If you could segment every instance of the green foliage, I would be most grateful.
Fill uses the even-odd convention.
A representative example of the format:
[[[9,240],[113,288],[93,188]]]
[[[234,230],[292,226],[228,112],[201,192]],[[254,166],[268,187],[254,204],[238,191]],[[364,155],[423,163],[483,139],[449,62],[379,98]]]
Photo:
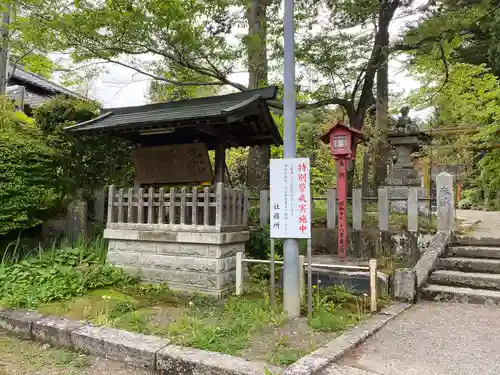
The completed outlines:
[[[82,189],[84,194],[112,183],[126,185],[132,178],[132,166],[128,143],[123,140],[104,135],[96,136],[73,136],[67,133],[64,128],[71,125],[88,120],[96,116],[96,104],[77,100],[60,97],[46,102],[35,111],[35,120],[46,138],[46,142],[55,151],[58,166],[57,170],[60,186],[63,196],[73,195],[77,189]]]
[[[0,236],[16,230],[32,227],[42,222],[50,211],[56,204],[57,193],[56,176],[55,171],[57,167],[54,151],[46,145],[38,130],[34,127],[32,122],[22,115],[15,113],[11,103],[6,98],[0,98]]]
[[[233,297],[229,297],[225,302],[221,311],[217,311],[218,306],[209,308],[204,307],[202,311],[196,308],[168,327],[168,336],[176,344],[229,354],[236,354],[247,346],[252,334],[266,326],[272,326],[282,322],[283,317],[274,313],[269,307],[264,299],[249,299]]]
[[[90,290],[118,284],[132,282],[132,279],[124,275],[120,269],[102,263],[102,254],[106,250],[87,244],[81,244],[77,248],[65,247],[48,250],[39,249],[38,253],[16,263],[4,262],[0,266],[0,300],[4,304],[16,307],[35,307],[41,304],[57,300],[64,300],[74,296],[83,295]]]

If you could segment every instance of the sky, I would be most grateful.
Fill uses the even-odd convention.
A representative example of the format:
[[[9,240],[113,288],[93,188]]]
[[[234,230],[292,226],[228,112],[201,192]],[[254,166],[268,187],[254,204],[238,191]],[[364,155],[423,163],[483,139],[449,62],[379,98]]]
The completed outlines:
[[[107,65],[107,71],[97,79],[93,80],[90,86],[90,96],[100,101],[104,107],[116,107],[135,106],[145,104],[148,102],[147,94],[151,79],[131,69],[115,64]],[[411,91],[419,88],[419,82],[409,76],[407,72],[402,67],[400,62],[393,60],[389,64],[390,93],[400,93],[404,96],[408,95]],[[391,36],[396,36],[401,33],[406,23],[415,20],[415,16],[403,17],[396,16],[391,25]],[[232,80],[246,85],[248,81],[248,73],[237,73],[228,77]],[[428,116],[429,111],[411,111],[410,115],[418,117],[422,119]],[[418,6],[424,0],[417,0],[414,6]]]

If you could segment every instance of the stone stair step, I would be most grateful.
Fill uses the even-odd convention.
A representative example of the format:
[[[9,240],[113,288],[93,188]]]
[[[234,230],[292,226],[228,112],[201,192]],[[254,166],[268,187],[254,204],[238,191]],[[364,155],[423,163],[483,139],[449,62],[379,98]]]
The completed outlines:
[[[461,236],[457,236],[451,241],[452,245],[465,246],[483,246],[500,247],[500,238],[486,237],[481,237]]]
[[[426,299],[438,301],[441,300],[451,300],[466,303],[489,304],[500,304],[500,291],[468,288],[440,285],[430,284],[422,289],[422,294]]]
[[[437,269],[456,270],[467,272],[477,272],[496,273],[500,273],[500,259],[471,258],[455,257],[450,257],[446,258],[439,258],[438,260]]]
[[[500,247],[473,246],[455,246],[447,249],[447,256],[451,256],[469,258],[481,258],[496,259],[500,259]]]
[[[434,284],[472,288],[483,289],[500,290],[500,274],[482,273],[472,273],[450,270],[439,270],[433,272],[430,276],[430,283]]]

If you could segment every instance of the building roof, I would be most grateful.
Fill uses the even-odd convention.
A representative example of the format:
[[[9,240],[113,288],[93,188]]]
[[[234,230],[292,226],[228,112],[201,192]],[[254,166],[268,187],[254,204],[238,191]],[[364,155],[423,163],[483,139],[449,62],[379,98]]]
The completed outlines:
[[[223,140],[230,146],[251,146],[265,144],[282,145],[282,139],[267,105],[267,100],[275,99],[277,94],[277,86],[224,95],[131,107],[101,109],[101,115],[91,120],[65,128],[70,132],[91,134],[108,133],[113,133],[145,145],[177,144],[201,142],[207,143],[210,148],[214,148],[219,141]]]
[[[8,74],[10,76],[10,80],[13,80],[25,85],[34,86],[46,92],[48,97],[49,96],[60,94],[66,95],[71,97],[86,100],[88,99],[82,95],[68,89],[60,85],[50,81],[41,76],[31,72],[24,70],[21,66],[17,65],[15,68],[10,64]]]

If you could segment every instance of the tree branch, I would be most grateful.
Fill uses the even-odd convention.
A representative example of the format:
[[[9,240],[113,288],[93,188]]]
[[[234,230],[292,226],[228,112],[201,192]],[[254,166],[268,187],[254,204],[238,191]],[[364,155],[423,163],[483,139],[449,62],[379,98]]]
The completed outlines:
[[[323,107],[329,105],[339,105],[345,108],[348,114],[354,114],[354,106],[349,100],[340,98],[331,98],[317,101],[312,103],[298,102],[296,104],[296,109],[300,110],[313,109]],[[281,111],[284,107],[282,102],[273,101],[268,103],[271,108],[281,109]]]

